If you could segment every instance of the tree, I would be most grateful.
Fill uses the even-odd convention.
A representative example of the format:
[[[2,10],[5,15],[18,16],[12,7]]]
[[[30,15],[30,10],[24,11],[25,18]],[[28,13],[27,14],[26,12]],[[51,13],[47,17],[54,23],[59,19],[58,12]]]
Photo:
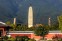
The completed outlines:
[[[8,21],[5,23],[9,26],[12,24],[10,23],[12,22]]]
[[[29,40],[28,36],[16,36],[16,40],[14,41],[28,41]]]
[[[62,15],[60,16],[58,16],[59,26],[59,27],[62,31]]]
[[[51,26],[49,26],[49,30],[59,30],[59,24],[57,20],[56,20],[52,22]]]
[[[27,41],[37,41],[34,39],[30,39]]]
[[[15,30],[16,26],[17,25],[15,25],[9,21],[7,21],[6,24],[12,28],[8,30],[12,31],[10,30]]]
[[[29,28],[25,25],[19,25],[17,26],[16,26],[15,30],[18,31],[25,31]]]
[[[49,31],[48,28],[47,28],[44,26],[39,26],[35,29],[34,33],[39,36],[42,36],[44,40],[45,35],[47,35]]]
[[[35,26],[29,28],[26,30],[30,31],[34,31],[35,30]]]

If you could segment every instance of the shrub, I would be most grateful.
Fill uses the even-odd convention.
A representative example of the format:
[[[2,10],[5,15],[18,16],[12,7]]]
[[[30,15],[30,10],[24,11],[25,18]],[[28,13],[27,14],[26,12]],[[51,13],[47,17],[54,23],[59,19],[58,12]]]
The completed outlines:
[[[30,39],[26,36],[16,36],[16,37],[15,41],[28,41]]]
[[[34,39],[30,39],[27,41],[37,41]]]
[[[11,37],[7,39],[9,40],[7,41],[15,41],[15,39]]]

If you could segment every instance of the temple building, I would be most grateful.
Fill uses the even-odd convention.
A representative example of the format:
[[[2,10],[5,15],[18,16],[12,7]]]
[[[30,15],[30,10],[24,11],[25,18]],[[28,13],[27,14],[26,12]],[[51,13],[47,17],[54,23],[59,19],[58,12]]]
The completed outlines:
[[[9,26],[2,22],[0,22],[0,37],[7,35],[7,33],[9,30],[10,26]]]

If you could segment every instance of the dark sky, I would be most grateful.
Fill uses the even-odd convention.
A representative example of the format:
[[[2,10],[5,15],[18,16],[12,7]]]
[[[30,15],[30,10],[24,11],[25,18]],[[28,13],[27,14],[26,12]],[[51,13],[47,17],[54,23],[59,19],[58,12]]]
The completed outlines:
[[[40,23],[45,24],[47,24],[48,20],[48,17],[51,17],[51,20],[55,20],[57,16],[61,15],[62,9],[62,0],[0,0],[0,20],[4,22],[9,21],[13,21],[13,18],[16,17],[17,19],[17,23],[27,24],[28,8],[31,3],[32,4],[34,17],[34,24]]]

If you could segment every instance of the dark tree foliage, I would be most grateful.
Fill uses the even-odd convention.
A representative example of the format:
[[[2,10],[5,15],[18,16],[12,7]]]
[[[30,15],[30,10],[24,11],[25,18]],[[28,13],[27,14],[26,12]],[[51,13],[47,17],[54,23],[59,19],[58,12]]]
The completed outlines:
[[[14,41],[28,41],[30,39],[26,36],[16,36],[16,40]]]
[[[45,35],[47,35],[49,31],[48,28],[47,28],[44,26],[39,26],[35,29],[34,33],[39,36],[42,36],[44,40]]]
[[[29,28],[27,26],[23,25],[20,25],[16,26],[15,30],[18,31],[25,31]]]
[[[49,30],[59,30],[59,24],[58,20],[56,20],[52,22],[51,26],[49,26]]]
[[[35,29],[35,27],[34,26],[27,29],[29,31],[34,31]]]

